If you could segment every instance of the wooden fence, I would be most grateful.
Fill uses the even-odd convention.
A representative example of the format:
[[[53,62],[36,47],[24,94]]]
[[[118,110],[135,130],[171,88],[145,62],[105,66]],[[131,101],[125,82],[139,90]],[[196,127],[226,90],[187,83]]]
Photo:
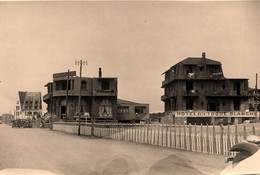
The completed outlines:
[[[230,147],[237,143],[242,142],[248,135],[253,134],[260,134],[256,130],[254,125],[247,125],[240,126],[236,125],[228,126],[214,126],[179,125],[153,124],[130,124],[110,123],[106,124],[94,123],[94,136],[104,138],[132,142],[136,143],[153,145],[170,148],[186,150],[205,153],[226,155]],[[76,134],[78,133],[78,123],[68,123],[54,123],[53,130],[56,130]],[[82,123],[80,129],[80,135],[91,135],[91,124],[87,123]]]

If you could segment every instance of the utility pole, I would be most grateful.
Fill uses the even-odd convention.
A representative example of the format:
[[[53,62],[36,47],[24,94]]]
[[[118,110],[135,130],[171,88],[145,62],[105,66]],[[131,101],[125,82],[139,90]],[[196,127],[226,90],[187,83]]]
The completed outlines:
[[[69,82],[69,78],[70,72],[68,68],[67,82],[66,89],[66,111],[65,122],[67,122],[68,110],[68,92]]]
[[[80,73],[79,88],[79,100],[78,115],[79,115],[78,120],[78,135],[80,135],[80,124],[81,110],[81,85],[82,71],[82,61],[84,65],[87,65],[87,61],[83,61],[81,60],[79,61],[75,61],[75,65],[80,64]]]

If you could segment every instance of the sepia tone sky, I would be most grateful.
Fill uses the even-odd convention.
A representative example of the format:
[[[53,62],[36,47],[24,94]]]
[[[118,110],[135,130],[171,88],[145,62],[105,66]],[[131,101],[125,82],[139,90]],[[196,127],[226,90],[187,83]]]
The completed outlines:
[[[79,76],[79,67],[75,65],[75,61],[80,59],[88,61],[88,65],[83,67],[83,76],[92,77],[98,77],[98,67],[102,68],[103,76],[110,77],[118,77],[118,98],[138,102],[150,104],[150,112],[163,112],[163,104],[161,98],[163,91],[161,84],[164,78],[161,74],[175,64],[187,57],[200,57],[202,52],[206,52],[206,57],[222,62],[224,74],[227,78],[249,78],[249,87],[255,87],[255,74],[260,72],[260,2],[255,1],[247,2],[180,2],[176,1],[168,2],[90,2],[0,2],[0,114],[12,111],[18,96],[18,91],[25,91],[42,92],[42,96],[47,93],[44,85],[52,80],[52,73],[65,72],[69,69],[76,70]],[[43,112],[47,111],[46,106],[43,102]]]

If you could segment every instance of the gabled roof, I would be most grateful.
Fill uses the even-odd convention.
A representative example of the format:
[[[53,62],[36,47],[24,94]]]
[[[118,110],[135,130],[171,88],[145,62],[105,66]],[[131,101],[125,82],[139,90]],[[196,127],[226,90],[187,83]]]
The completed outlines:
[[[181,63],[185,65],[197,65],[202,64],[204,60],[202,59],[204,58],[198,57],[200,58],[193,57],[189,57],[184,60],[178,63]],[[205,61],[206,65],[221,65],[221,62],[213,60],[206,58],[205,57]]]
[[[35,101],[36,101],[40,102],[38,103],[40,106],[41,102],[41,92],[18,92],[19,96],[20,103],[22,110],[23,108],[23,106],[26,101],[31,101],[34,105]]]
[[[28,92],[23,92],[19,91],[18,94],[19,94],[19,98],[20,104],[23,104],[25,99],[26,93]]]

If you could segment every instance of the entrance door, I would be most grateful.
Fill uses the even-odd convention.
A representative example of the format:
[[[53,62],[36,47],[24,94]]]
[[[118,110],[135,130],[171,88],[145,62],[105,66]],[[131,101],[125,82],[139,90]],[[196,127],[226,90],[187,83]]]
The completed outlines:
[[[61,106],[61,117],[60,115],[61,119],[65,119],[66,113],[66,106]]]

